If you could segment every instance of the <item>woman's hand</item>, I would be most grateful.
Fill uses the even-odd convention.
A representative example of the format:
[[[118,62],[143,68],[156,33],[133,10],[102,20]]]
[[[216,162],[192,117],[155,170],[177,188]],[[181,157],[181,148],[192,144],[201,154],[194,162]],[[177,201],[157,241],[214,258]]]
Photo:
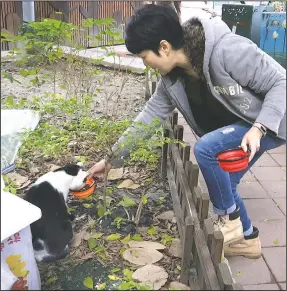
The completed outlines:
[[[105,166],[107,167],[107,171],[108,173],[111,168],[111,165],[106,163],[107,162],[103,159],[88,170],[89,176],[95,177],[93,176],[101,177],[105,172]]]
[[[244,136],[241,143],[241,146],[245,153],[246,152],[247,152],[249,146],[250,152],[249,162],[251,161],[256,153],[260,148],[260,141],[263,135],[259,128],[253,126]]]

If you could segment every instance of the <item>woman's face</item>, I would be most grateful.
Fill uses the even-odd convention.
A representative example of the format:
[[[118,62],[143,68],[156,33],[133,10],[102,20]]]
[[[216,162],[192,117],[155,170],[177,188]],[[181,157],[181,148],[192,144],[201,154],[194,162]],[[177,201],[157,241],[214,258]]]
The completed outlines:
[[[154,69],[158,69],[161,74],[164,75],[168,74],[175,66],[174,58],[173,57],[173,53],[169,43],[162,43],[159,50],[159,55],[156,55],[153,51],[149,50],[145,50],[140,53],[139,55],[142,59],[145,65],[150,67]]]

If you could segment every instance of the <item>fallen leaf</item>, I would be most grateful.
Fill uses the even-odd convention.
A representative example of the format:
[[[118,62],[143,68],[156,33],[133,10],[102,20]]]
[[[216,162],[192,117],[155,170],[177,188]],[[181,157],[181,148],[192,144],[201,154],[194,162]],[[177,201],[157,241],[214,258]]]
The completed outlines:
[[[246,181],[246,184],[251,184],[251,182],[250,181]]]
[[[135,234],[132,236],[132,240],[137,241],[143,241],[143,239],[141,235],[139,234]]]
[[[141,282],[145,284],[147,284],[151,286],[151,290],[157,290],[161,288],[166,282],[168,277],[168,273],[161,267],[150,264],[147,265],[138,269],[133,273],[132,278]]]
[[[112,271],[112,273],[116,273],[120,271],[122,269],[118,268],[114,268],[110,271]]]
[[[241,273],[240,271],[236,273],[237,278],[238,277],[242,275],[242,271]]]
[[[262,220],[265,222],[266,222],[269,220],[267,219]]]
[[[176,238],[174,238],[170,246],[169,251],[170,255],[172,255],[174,257],[181,258],[182,256],[182,252],[181,243],[180,239]]]
[[[122,279],[121,278],[117,276],[113,275],[108,275],[108,278],[113,281],[118,280]]]
[[[126,208],[129,207],[137,206],[136,205],[136,204],[133,200],[128,197],[124,197],[119,203],[119,205],[120,205]]]
[[[125,238],[120,241],[124,244],[128,244],[131,238],[130,234],[128,234]]]
[[[128,243],[129,247],[134,248],[143,248],[155,250],[162,250],[166,248],[164,245],[156,242],[148,241],[131,241]]]
[[[85,231],[81,231],[81,232],[75,234],[73,237],[71,245],[74,248],[76,248],[81,244],[82,238],[83,240],[86,232]]]
[[[186,285],[176,281],[172,281],[174,282],[171,282],[169,286],[169,290],[173,289],[174,290],[191,290],[189,286]]]
[[[97,290],[104,290],[106,287],[106,283],[105,282],[103,283],[97,284],[96,287]]]
[[[123,257],[124,259],[136,265],[143,265],[152,264],[162,259],[163,258],[163,254],[157,251],[157,250],[141,248],[130,248],[125,251],[124,250]]]
[[[113,241],[117,240],[121,238],[121,235],[117,234],[113,234],[109,235],[106,239],[109,241]]]
[[[83,207],[87,209],[91,209],[94,205],[95,204],[89,203],[91,204],[85,203],[83,203]]]
[[[90,250],[91,248],[91,250],[95,248],[97,244],[97,242],[95,238],[91,237],[88,239],[88,245]]]
[[[279,243],[279,240],[277,239],[276,239],[272,242],[276,245],[280,244]]]
[[[134,182],[134,181],[130,179],[127,179],[122,182],[120,184],[117,188],[120,189],[136,189],[140,187],[140,185],[135,183]]]
[[[93,289],[93,279],[90,277],[86,277],[83,282],[84,286],[90,289]]]
[[[38,168],[36,167],[32,167],[30,170],[31,173],[34,174],[38,174],[40,172]]]
[[[122,168],[115,168],[117,169],[112,169],[109,171],[107,179],[110,180],[117,180],[122,178],[124,173],[124,169]]]
[[[165,220],[172,221],[175,216],[174,212],[170,210],[171,211],[166,211],[155,217],[158,219],[163,220]]]
[[[51,164],[50,167],[50,171],[54,171],[60,168],[60,166],[53,164]]]
[[[181,271],[182,267],[179,265],[176,266],[179,271]]]
[[[28,177],[22,176],[20,174],[16,173],[12,172],[14,173],[8,173],[7,175],[11,180],[13,182],[19,187],[20,187],[25,183],[28,181]]]
[[[59,279],[56,277],[53,277],[49,278],[46,282],[47,285],[49,285],[57,281]]]
[[[16,188],[17,190],[21,190],[25,188],[31,184],[32,182],[30,180],[26,181],[22,186]]]

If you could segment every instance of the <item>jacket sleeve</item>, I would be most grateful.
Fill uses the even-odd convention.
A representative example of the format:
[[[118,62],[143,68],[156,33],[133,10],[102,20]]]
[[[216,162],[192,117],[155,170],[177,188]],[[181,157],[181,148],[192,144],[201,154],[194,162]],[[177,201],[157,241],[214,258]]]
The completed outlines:
[[[136,143],[137,135],[141,135],[143,134],[146,139],[150,138],[153,134],[148,132],[143,133],[141,129],[136,126],[140,123],[149,125],[156,118],[163,122],[175,108],[175,107],[171,102],[162,84],[162,80],[160,80],[153,95],[151,97],[147,102],[144,108],[135,119],[133,124],[129,127],[119,139],[117,143],[113,146],[112,150],[114,154],[112,159],[109,161],[113,167],[119,167],[123,165],[124,158],[128,157],[132,146]],[[133,140],[132,144],[127,143],[123,148],[119,148],[118,144],[126,142],[126,133],[129,133],[129,140]]]
[[[278,63],[249,40],[239,36],[233,35],[234,41],[230,42],[228,46],[224,50],[221,55],[224,63],[225,69],[233,79],[239,83],[243,87],[248,87],[256,93],[260,95],[264,98],[263,104],[260,113],[255,121],[262,124],[267,128],[272,131],[277,135],[280,123],[286,111],[286,70]]]

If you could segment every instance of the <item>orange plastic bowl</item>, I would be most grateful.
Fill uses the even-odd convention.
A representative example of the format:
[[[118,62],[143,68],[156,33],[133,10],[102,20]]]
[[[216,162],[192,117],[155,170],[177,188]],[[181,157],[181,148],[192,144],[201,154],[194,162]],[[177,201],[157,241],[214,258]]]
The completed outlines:
[[[79,198],[81,199],[86,198],[92,195],[93,194],[96,187],[95,179],[94,178],[89,176],[86,180],[86,186],[90,186],[88,187],[90,188],[77,191],[72,191],[72,193],[75,198]]]
[[[250,151],[245,152],[240,148],[234,148],[236,149],[231,149],[217,154],[217,159],[222,169],[227,172],[235,172],[243,170],[247,168],[248,166],[249,161]]]

